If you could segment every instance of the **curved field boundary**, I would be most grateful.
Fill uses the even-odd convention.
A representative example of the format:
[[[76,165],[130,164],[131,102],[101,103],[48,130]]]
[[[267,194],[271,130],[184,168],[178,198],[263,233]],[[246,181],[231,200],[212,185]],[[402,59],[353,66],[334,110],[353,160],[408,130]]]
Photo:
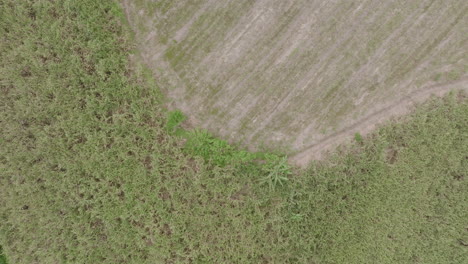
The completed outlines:
[[[468,77],[463,77],[460,80],[444,84],[438,84],[427,86],[416,91],[371,114],[355,123],[330,135],[298,152],[290,157],[291,162],[301,167],[305,167],[311,161],[315,159],[322,159],[327,152],[350,139],[355,133],[367,134],[376,128],[376,126],[388,120],[393,117],[400,116],[410,111],[411,107],[426,100],[432,95],[441,96],[455,89],[468,91]]]

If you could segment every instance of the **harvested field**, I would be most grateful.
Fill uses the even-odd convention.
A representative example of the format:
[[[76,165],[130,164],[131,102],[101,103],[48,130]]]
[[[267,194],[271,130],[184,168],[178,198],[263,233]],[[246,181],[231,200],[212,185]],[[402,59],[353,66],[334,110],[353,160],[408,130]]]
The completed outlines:
[[[132,1],[124,0],[124,5],[131,25],[135,32],[142,58],[153,70],[170,100],[170,105],[183,111],[195,126],[205,128],[215,134],[231,141],[256,149],[264,147],[284,150],[297,164],[304,165],[311,159],[319,157],[337,143],[341,143],[357,132],[365,134],[369,129],[397,114],[406,113],[412,102],[425,100],[434,92],[439,94],[451,90],[433,87],[468,88],[466,55],[468,2],[461,0],[437,1],[292,1],[274,0],[252,1],[150,1],[146,0]]]
[[[137,44],[125,22],[125,13],[116,0],[31,1],[1,0],[0,5],[0,162],[0,263],[95,263],[104,264],[127,263],[145,264],[164,263],[357,263],[393,264],[398,263],[468,263],[468,177],[468,93],[453,93],[421,104],[410,114],[377,128],[366,137],[354,135],[355,143],[340,147],[322,162],[311,161],[305,170],[291,166],[284,155],[273,152],[248,152],[204,131],[187,129],[182,111],[167,111],[161,87],[171,96],[172,107],[193,106],[191,101],[182,100],[187,82],[183,70],[173,66],[164,44],[158,68],[153,69],[158,78],[133,55]],[[453,89],[466,89],[466,74],[450,75],[453,69],[463,69],[461,63],[446,68],[446,74],[417,87],[395,99],[376,103],[376,110],[354,118],[355,122],[323,137],[314,145],[305,145],[305,151],[290,156],[298,162],[309,159],[354,131],[363,132],[390,114],[400,114],[417,102]],[[168,23],[159,25],[168,31],[178,28],[175,38],[182,42],[218,2],[170,1],[152,3],[155,12],[160,12]],[[144,36],[145,24],[133,24],[134,28]],[[186,98],[192,98],[201,91],[195,89]],[[137,8],[126,5],[129,16]],[[164,31],[146,37],[164,37]],[[278,82],[280,73],[269,78]],[[266,134],[267,126],[256,135]],[[145,14],[141,13],[141,21],[146,23]],[[229,2],[232,8],[239,2]],[[212,35],[200,35],[207,40]]]

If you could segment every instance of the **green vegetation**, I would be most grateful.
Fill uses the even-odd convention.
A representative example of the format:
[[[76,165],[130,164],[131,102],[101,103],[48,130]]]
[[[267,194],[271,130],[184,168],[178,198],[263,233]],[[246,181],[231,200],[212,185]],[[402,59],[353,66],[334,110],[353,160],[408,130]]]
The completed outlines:
[[[166,128],[168,132],[176,134],[178,134],[182,133],[182,129],[180,127],[181,123],[186,120],[186,118],[181,111],[177,110],[176,111],[172,111],[168,113]]]
[[[257,157],[257,155],[246,151],[240,150],[228,144],[226,141],[215,138],[206,131],[200,130],[196,130],[185,133],[187,141],[184,146],[185,151],[192,155],[199,156],[205,160],[218,166],[234,165],[234,163],[242,163],[252,161]]]
[[[179,137],[185,141],[183,151],[191,156],[197,156],[203,158],[203,160],[211,164],[222,167],[229,165],[241,170],[253,170],[252,173],[257,174],[268,174],[270,179],[277,184],[284,181],[285,175],[290,174],[290,169],[287,165],[287,161],[286,157],[277,155],[270,153],[257,152],[255,153],[246,151],[237,146],[231,145],[227,141],[216,138],[207,131],[198,129],[190,130],[185,130],[181,128],[181,123],[186,120],[186,116],[179,110],[168,112],[166,124],[166,130],[173,135]],[[275,167],[277,172],[273,172]],[[269,180],[265,182],[273,183]]]
[[[312,163],[306,171],[296,171],[287,165],[285,158],[277,155],[245,152],[200,130],[178,132],[184,115],[169,113],[163,109],[158,87],[148,79],[138,65],[127,60],[132,46],[128,32],[121,20],[123,13],[114,1],[75,0],[71,1],[21,1],[5,0],[0,3],[0,94],[0,242],[10,263],[463,263],[467,262],[468,172],[468,103],[463,94],[456,94],[426,103],[403,122],[386,125],[357,144],[342,149],[323,163]]]
[[[363,140],[363,138],[361,134],[359,133],[355,133],[354,138],[356,142],[361,143]]]
[[[0,264],[7,264],[7,262],[5,256],[3,255],[3,251],[1,245],[0,247]]]

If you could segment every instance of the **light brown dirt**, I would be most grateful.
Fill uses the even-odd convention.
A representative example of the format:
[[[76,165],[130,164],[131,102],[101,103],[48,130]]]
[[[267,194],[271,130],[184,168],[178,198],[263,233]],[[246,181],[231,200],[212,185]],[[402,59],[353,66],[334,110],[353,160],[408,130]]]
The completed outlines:
[[[367,116],[355,123],[343,129],[324,138],[319,142],[309,146],[290,157],[290,161],[298,166],[305,167],[312,160],[320,160],[326,155],[327,151],[333,150],[334,148],[343,143],[347,142],[357,133],[365,135],[373,131],[377,126],[382,124],[392,118],[407,114],[415,104],[423,102],[431,96],[443,96],[448,92],[456,90],[468,92],[468,78],[463,78],[462,80],[446,84],[435,84],[414,92],[394,102]]]
[[[428,87],[464,88],[467,68],[466,46],[468,42],[467,22],[468,2],[460,0],[417,0],[413,1],[391,0],[330,1],[276,0],[224,0],[168,1],[161,7],[151,8],[160,2],[123,0],[128,19],[135,32],[141,58],[153,71],[159,85],[167,95],[170,107],[182,110],[194,126],[207,129],[216,135],[254,150],[264,147],[268,149],[282,149],[292,156],[291,161],[302,165],[330,150],[333,142],[342,142],[356,132],[364,134],[387,118],[407,112],[412,100],[418,102],[433,92],[425,93]]]

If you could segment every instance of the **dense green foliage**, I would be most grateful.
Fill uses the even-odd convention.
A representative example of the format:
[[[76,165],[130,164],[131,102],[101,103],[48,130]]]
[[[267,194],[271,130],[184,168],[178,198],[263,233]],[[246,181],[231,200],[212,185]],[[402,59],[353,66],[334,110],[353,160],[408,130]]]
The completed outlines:
[[[186,118],[181,111],[171,111],[168,115],[166,126],[167,130],[172,134],[181,138],[184,142],[183,151],[193,157],[200,157],[206,162],[215,166],[224,167],[229,166],[235,169],[236,173],[249,173],[255,175],[266,175],[262,182],[267,184],[272,188],[282,184],[287,180],[287,176],[291,173],[291,169],[287,162],[287,158],[273,153],[257,152],[249,152],[231,144],[224,140],[215,137],[205,130],[196,129],[190,130],[185,130],[181,128],[181,124]]]
[[[421,107],[407,120],[384,127],[368,138],[333,155],[327,162],[311,164],[309,170],[292,172],[284,159],[276,155],[247,153],[200,131],[187,132],[186,138],[174,135],[182,116],[173,117],[163,110],[157,84],[151,83],[137,64],[131,66],[128,56],[131,49],[130,37],[122,23],[122,13],[115,2],[109,0],[31,1],[2,0],[0,4],[0,55],[0,243],[10,263],[465,263],[468,259],[468,187],[466,175],[468,170],[468,104],[462,95],[453,94],[442,100],[435,100]]]

